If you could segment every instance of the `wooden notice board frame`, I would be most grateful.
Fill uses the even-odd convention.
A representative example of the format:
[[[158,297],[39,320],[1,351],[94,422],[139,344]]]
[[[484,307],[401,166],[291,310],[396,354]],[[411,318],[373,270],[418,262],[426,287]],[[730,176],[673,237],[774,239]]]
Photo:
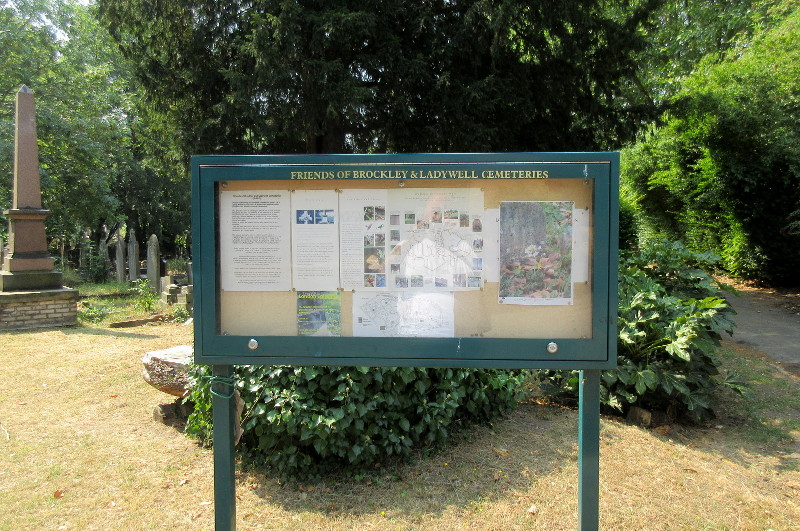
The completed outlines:
[[[224,364],[330,365],[582,369],[602,369],[616,366],[616,296],[619,153],[516,153],[508,154],[344,155],[250,156],[202,156],[192,157],[194,299],[195,307],[195,359],[199,364]],[[589,250],[587,268],[589,281],[574,284],[575,302],[570,306],[510,306],[497,303],[498,285],[487,280],[480,290],[456,292],[456,334],[452,337],[352,337],[344,329],[341,337],[298,337],[287,324],[295,319],[296,294],[290,291],[237,293],[223,292],[220,287],[221,244],[219,196],[222,190],[307,190],[395,189],[404,188],[459,190],[481,188],[487,211],[504,201],[574,201],[575,207],[590,212]],[[342,290],[342,322],[349,320],[352,306],[350,290]],[[515,337],[502,327],[505,322],[515,323],[512,330],[533,329],[532,337]],[[277,322],[275,331],[269,330],[269,321]]]

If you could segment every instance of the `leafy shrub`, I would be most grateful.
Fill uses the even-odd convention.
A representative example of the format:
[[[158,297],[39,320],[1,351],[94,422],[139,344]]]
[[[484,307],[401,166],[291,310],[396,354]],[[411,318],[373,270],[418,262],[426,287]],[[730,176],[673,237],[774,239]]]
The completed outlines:
[[[87,264],[84,273],[85,280],[92,283],[103,283],[109,281],[110,269],[110,262],[107,255],[104,256],[93,242],[90,242],[87,251]]]
[[[517,393],[524,378],[523,373],[493,370],[343,367],[236,366],[237,387],[244,402],[242,443],[253,458],[269,465],[283,475],[313,475],[346,465],[349,471],[361,470],[393,456],[408,456],[414,446],[438,445],[445,442],[450,432],[463,422],[483,422],[514,406]],[[211,372],[205,366],[195,366],[190,370],[195,384],[190,398],[196,405],[187,425],[187,432],[206,443],[211,442],[211,395],[205,377]]]
[[[602,403],[624,413],[633,404],[649,409],[664,411],[673,418],[683,416],[699,422],[713,416],[712,394],[719,385],[726,383],[739,390],[739,384],[732,379],[720,379],[719,362],[715,354],[723,332],[731,333],[734,326],[732,319],[733,310],[719,294],[720,289],[726,287],[719,284],[702,269],[713,266],[717,258],[710,254],[691,253],[681,243],[660,241],[645,246],[640,253],[624,255],[620,265],[619,283],[618,346],[618,368],[603,373],[601,383]],[[541,371],[537,374],[543,389],[557,396],[577,397],[577,375],[575,371]]]
[[[158,304],[159,298],[159,294],[155,292],[149,279],[137,279],[130,289],[134,296],[134,306],[138,309],[145,312],[154,312]]]
[[[182,323],[186,322],[191,316],[189,311],[185,305],[177,304],[172,307],[170,314],[170,320],[175,322]]]
[[[96,323],[101,321],[107,317],[111,313],[108,307],[104,305],[91,304],[87,306],[78,309],[77,316],[81,322],[87,322]]]
[[[70,287],[74,287],[78,285],[83,281],[80,276],[77,270],[67,265],[62,265],[62,282],[64,286]]]
[[[185,274],[186,272],[188,262],[186,258],[180,257],[176,257],[167,260],[167,272],[171,274]]]
[[[621,191],[620,195],[619,214],[619,248],[625,250],[634,249],[637,245],[639,228],[637,222],[637,204],[632,196]]]

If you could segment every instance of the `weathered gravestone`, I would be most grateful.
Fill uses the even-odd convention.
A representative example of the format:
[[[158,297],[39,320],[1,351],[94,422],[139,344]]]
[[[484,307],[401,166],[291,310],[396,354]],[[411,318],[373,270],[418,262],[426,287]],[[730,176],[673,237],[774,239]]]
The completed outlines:
[[[116,276],[117,282],[125,282],[126,278],[125,249],[125,243],[118,229],[117,234],[115,248]]]
[[[161,391],[181,398],[187,394],[189,382],[188,375],[188,367],[192,360],[193,354],[193,348],[187,344],[167,349],[147,352],[142,359],[143,367],[142,376],[146,382]]]
[[[128,239],[128,277],[131,282],[134,282],[139,279],[139,245],[134,231],[130,229]]]
[[[155,292],[160,293],[161,289],[160,284],[160,258],[159,245],[157,236],[153,234],[148,241],[147,250],[147,278],[150,282],[151,287]]]

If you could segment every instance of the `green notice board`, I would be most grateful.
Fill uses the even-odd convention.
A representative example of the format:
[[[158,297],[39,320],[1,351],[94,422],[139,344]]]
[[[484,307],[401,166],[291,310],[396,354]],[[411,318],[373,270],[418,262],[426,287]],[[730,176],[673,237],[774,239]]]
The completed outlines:
[[[616,365],[616,310],[619,154],[615,153],[516,153],[482,154],[250,156],[196,156],[192,160],[195,357],[199,364],[252,364],[604,369]]]

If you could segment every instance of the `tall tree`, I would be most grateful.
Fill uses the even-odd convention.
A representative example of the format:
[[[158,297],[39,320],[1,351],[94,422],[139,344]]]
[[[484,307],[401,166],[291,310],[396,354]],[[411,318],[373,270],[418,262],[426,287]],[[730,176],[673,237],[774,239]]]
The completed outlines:
[[[99,239],[104,224],[112,229],[121,223],[136,231],[141,242],[151,233],[157,233],[162,241],[185,231],[188,226],[189,201],[188,178],[183,163],[175,165],[176,156],[170,149],[173,130],[163,125],[161,116],[149,112],[138,97],[135,83],[125,62],[107,31],[98,23],[95,7],[71,0],[23,0],[0,3],[0,46],[5,51],[0,56],[0,124],[0,206],[8,204],[13,146],[13,94],[24,83],[35,91],[44,202],[53,212],[46,223],[51,237],[77,240],[79,234],[88,229]]]
[[[612,16],[607,2],[542,0],[538,2],[471,0],[434,0],[416,3],[372,0],[244,0],[210,1],[99,0],[100,14],[145,88],[148,103],[179,133],[175,143],[184,154],[232,152],[453,151],[564,149],[587,149],[612,146],[631,133],[629,115],[637,111],[619,103],[620,84],[636,68],[631,56],[644,45],[639,30],[653,6],[649,1],[635,8],[627,0],[614,1],[617,15]]]
[[[11,174],[11,153],[13,149],[13,94],[24,83],[32,89],[36,97],[43,201],[53,213],[47,221],[48,230],[55,235],[74,234],[84,227],[95,228],[105,222],[113,221],[117,215],[118,203],[110,187],[114,171],[114,160],[123,156],[124,130],[123,102],[113,59],[114,49],[102,46],[102,33],[86,7],[63,2],[52,2],[42,0],[0,6],[0,48],[13,51],[0,60],[1,95],[0,120],[2,127],[0,178],[5,183]]]
[[[717,63],[722,62],[732,52],[745,50],[756,35],[765,31],[781,21],[793,7],[793,0],[661,0],[642,30],[648,44],[636,54],[638,67],[636,74],[628,79],[624,97],[627,101],[636,102],[642,107],[651,109],[653,120],[669,104],[669,100],[680,90],[685,79],[696,71],[701,61]]]

